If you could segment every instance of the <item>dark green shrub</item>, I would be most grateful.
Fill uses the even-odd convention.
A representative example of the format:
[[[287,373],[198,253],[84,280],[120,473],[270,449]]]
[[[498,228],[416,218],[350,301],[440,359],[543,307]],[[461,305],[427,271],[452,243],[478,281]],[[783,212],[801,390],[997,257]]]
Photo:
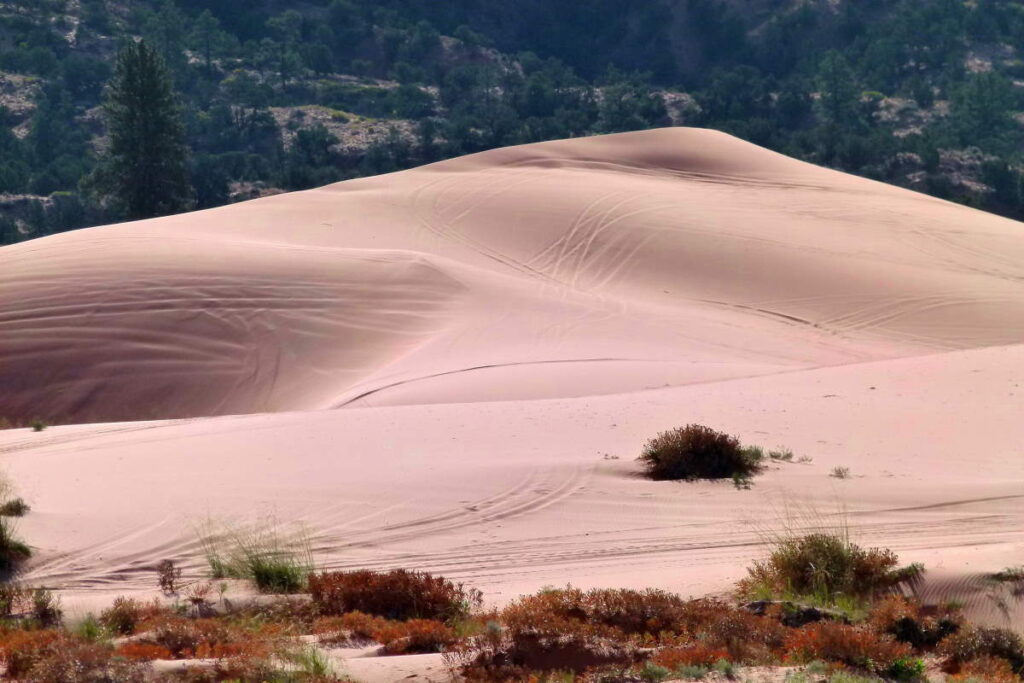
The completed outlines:
[[[763,452],[757,448],[744,449],[736,438],[702,425],[691,424],[685,427],[663,432],[647,443],[639,459],[650,478],[657,480],[733,479],[746,479],[760,471]]]

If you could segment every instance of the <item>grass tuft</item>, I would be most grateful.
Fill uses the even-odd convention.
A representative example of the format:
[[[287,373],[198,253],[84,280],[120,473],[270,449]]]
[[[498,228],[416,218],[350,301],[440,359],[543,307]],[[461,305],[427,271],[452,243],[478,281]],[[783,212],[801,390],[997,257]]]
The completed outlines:
[[[840,466],[837,466],[831,471],[829,476],[833,478],[842,479],[849,479],[851,476],[851,472],[849,468]]]
[[[212,524],[208,524],[205,531],[200,532],[200,539],[210,570],[212,579],[234,578],[252,580],[261,591],[268,593],[298,593],[306,587],[308,577],[313,570],[312,554],[307,535],[301,530],[285,530],[278,522],[270,522],[245,528],[214,529]]]

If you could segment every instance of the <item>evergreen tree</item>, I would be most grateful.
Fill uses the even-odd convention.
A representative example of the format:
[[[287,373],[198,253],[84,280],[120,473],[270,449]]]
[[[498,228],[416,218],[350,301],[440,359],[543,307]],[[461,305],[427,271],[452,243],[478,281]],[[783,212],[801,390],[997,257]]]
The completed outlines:
[[[88,184],[116,212],[129,219],[140,219],[171,214],[187,210],[192,207],[192,191],[188,175],[188,153],[181,113],[166,66],[157,52],[143,41],[128,44],[120,53],[104,106],[110,142]]]

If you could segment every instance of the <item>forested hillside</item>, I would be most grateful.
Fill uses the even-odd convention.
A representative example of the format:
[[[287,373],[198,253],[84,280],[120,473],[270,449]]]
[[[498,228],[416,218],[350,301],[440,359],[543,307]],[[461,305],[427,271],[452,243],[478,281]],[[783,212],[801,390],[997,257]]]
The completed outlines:
[[[165,60],[183,109],[194,208],[205,208],[271,193],[386,172],[504,145],[671,125],[710,126],[800,158],[1017,217],[1024,215],[1020,169],[1024,138],[1024,67],[1019,48],[1024,37],[1024,3],[1007,0],[653,0],[445,0],[0,0],[0,244],[123,218],[116,208],[96,199],[85,180],[110,141],[101,105],[119,46],[144,37]]]

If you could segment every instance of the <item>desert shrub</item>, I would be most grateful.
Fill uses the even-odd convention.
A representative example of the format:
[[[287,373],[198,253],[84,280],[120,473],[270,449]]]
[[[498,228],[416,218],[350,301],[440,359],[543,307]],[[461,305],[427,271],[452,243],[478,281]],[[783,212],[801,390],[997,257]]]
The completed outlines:
[[[898,681],[915,681],[920,679],[924,676],[925,670],[925,665],[922,659],[916,658],[899,658],[890,666],[886,673],[888,677]]]
[[[1004,659],[986,656],[963,663],[959,668],[959,672],[950,676],[946,679],[952,683],[1019,683],[1021,678],[1015,675],[1012,667],[1009,662]]]
[[[842,479],[847,479],[851,477],[851,473],[849,467],[838,466],[834,467],[829,476],[833,478]]]
[[[0,583],[0,619],[5,619],[17,614],[21,614],[31,610],[31,589],[12,583]]]
[[[689,645],[678,647],[671,647],[660,650],[653,656],[651,661],[670,670],[675,671],[688,666],[710,668],[718,661],[728,658],[729,654],[723,647],[712,647],[704,643],[696,642]]]
[[[64,614],[60,606],[60,601],[50,590],[43,588],[31,589],[31,615],[33,620],[43,628],[51,628],[60,626]]]
[[[28,673],[36,663],[45,657],[50,647],[58,643],[62,646],[66,645],[66,636],[58,631],[50,629],[46,630],[8,630],[0,633],[0,660],[5,666],[6,676],[10,678],[17,678],[22,677]]]
[[[99,622],[106,628],[117,635],[132,635],[139,629],[140,625],[164,615],[170,614],[168,609],[163,607],[155,600],[151,603],[144,603],[135,599],[118,597],[111,606],[100,613]]]
[[[676,673],[682,680],[702,680],[710,674],[710,670],[708,667],[691,665],[681,667]]]
[[[287,659],[298,668],[298,671],[308,679],[312,680],[325,681],[329,679],[335,680],[333,667],[325,654],[315,647],[308,646],[289,653]]]
[[[204,618],[191,619],[179,616],[166,616],[157,619],[156,623],[150,630],[138,637],[136,642],[154,645],[167,650],[173,659],[210,658],[214,659],[237,657],[256,659],[265,659],[281,652],[287,643],[294,639],[295,631],[286,625],[247,620]]]
[[[746,597],[778,596],[803,598],[810,597],[821,602],[832,604],[841,596],[870,599],[893,593],[901,588],[914,586],[924,573],[921,565],[899,566],[898,558],[891,550],[874,548],[864,549],[840,534],[819,532],[800,536],[791,536],[777,539],[775,548],[766,561],[757,561],[748,571],[748,577],[739,583],[739,592]]]
[[[890,635],[874,633],[864,628],[833,622],[819,622],[792,631],[787,635],[784,646],[788,658],[794,662],[803,663],[818,660],[840,663],[875,673],[886,673],[899,661],[910,657],[913,651],[908,644],[896,642]]]
[[[412,619],[407,621],[395,621],[354,611],[338,617],[317,618],[312,629],[322,644],[349,644],[355,641],[372,641],[384,645],[382,653],[388,655],[441,652],[459,640],[456,630],[443,623],[435,620]]]
[[[368,570],[345,572],[328,572],[311,575],[308,580],[310,593],[315,605],[323,615],[340,615],[355,611],[396,620],[429,619],[448,621],[465,617],[482,604],[481,592],[430,574],[399,569],[379,572]]]
[[[7,578],[17,573],[23,565],[32,555],[31,549],[17,536],[15,527],[8,517],[0,516],[0,580]]]
[[[606,636],[650,634],[656,635],[664,631],[677,632],[687,613],[687,602],[672,593],[651,589],[642,591],[609,589],[597,589],[586,592],[570,587],[565,589],[546,590],[534,595],[521,598],[508,606],[501,614],[501,620],[511,628],[525,628],[538,623],[555,623],[559,621],[572,621],[589,624],[603,629]]]
[[[41,420],[35,419],[30,422],[29,425],[34,432],[40,432],[46,429],[48,424]]]
[[[92,613],[90,613],[74,627],[73,631],[75,635],[84,640],[92,642],[96,642],[104,638],[105,634],[105,629]]]
[[[870,616],[870,624],[874,630],[892,635],[897,641],[909,644],[917,650],[927,651],[933,649],[945,638],[959,630],[962,624],[962,617],[953,609],[932,610],[928,615],[920,604],[901,596],[890,596],[873,607]]]
[[[701,425],[690,424],[685,427],[663,432],[648,442],[639,458],[649,477],[656,480],[678,480],[748,478],[761,471],[763,452],[759,449],[744,449],[736,438]]]
[[[384,646],[383,653],[389,655],[434,653],[443,651],[454,644],[458,639],[454,631],[443,623],[433,620],[414,619],[404,622],[391,622],[377,632],[374,638]]]
[[[301,532],[286,533],[279,524],[271,521],[251,528],[230,529],[226,531],[208,530],[200,533],[200,539],[213,578],[235,578],[252,580],[261,591],[272,593],[295,593],[305,589],[307,576],[314,569],[308,540]]]
[[[173,618],[166,620],[144,636],[140,642],[146,642],[163,648],[171,653],[172,658],[194,658],[203,645],[208,650],[232,641],[226,625],[211,619],[195,619]]]
[[[319,635],[321,642],[333,644],[341,644],[353,641],[377,641],[377,634],[389,621],[383,618],[356,611],[336,617],[326,617],[317,619],[312,626],[313,633]]]
[[[638,673],[640,679],[646,683],[659,683],[672,677],[672,670],[647,661]]]
[[[0,516],[13,517],[22,517],[30,511],[30,507],[22,498],[18,497],[0,504]]]
[[[126,642],[117,646],[115,650],[115,656],[134,661],[150,661],[173,658],[173,653],[164,647],[150,643],[140,642]]]
[[[158,576],[158,584],[161,590],[166,594],[170,595],[176,593],[177,583],[181,576],[182,570],[176,566],[173,560],[169,559],[164,559],[159,562],[156,568]]]
[[[1024,674],[1024,642],[1018,634],[1006,629],[967,626],[945,639],[939,647],[939,653],[945,657],[945,667],[952,672],[956,672],[968,662],[983,658],[997,658],[1007,662],[1016,675]]]
[[[152,675],[147,666],[141,663],[114,657],[112,647],[108,644],[96,643],[72,640],[72,641],[51,645],[43,650],[23,679],[35,683],[149,683],[152,679]]]
[[[692,638],[711,647],[724,650],[732,661],[750,663],[769,661],[773,658],[773,653],[781,648],[788,631],[777,619],[758,616],[736,608],[721,601],[710,599],[700,599],[687,602],[686,620],[682,625],[685,632]]]
[[[481,633],[456,644],[446,656],[451,666],[459,670],[466,680],[530,680],[530,673],[567,671],[576,674],[592,668],[612,665],[629,666],[640,660],[639,648],[621,628],[602,622],[602,617],[614,616],[614,612],[602,612],[594,607],[601,602],[597,590],[587,593],[569,588],[562,590],[545,590],[536,595],[521,598],[504,609],[500,615],[501,624],[492,621]]]

